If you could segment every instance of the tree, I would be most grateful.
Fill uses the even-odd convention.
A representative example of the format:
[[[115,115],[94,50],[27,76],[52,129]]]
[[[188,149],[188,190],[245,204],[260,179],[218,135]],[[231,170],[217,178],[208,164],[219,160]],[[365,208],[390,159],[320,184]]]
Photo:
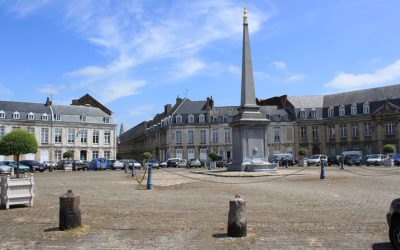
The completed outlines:
[[[383,148],[383,152],[386,154],[390,154],[394,153],[395,150],[393,145],[389,144],[385,144]]]
[[[36,153],[38,146],[35,136],[32,133],[19,129],[11,131],[12,132],[8,133],[1,139],[0,144],[0,155],[14,155],[17,161],[17,168],[16,170],[17,174],[17,178],[19,178],[19,165],[20,155],[31,153]]]
[[[300,148],[298,152],[299,155],[303,157],[308,154],[308,150],[305,148]]]
[[[153,155],[149,152],[143,152],[145,153],[141,153],[143,154],[141,155],[143,160],[145,161],[149,160],[152,156]]]
[[[63,153],[63,157],[65,160],[65,158],[69,159],[74,157],[74,151],[70,150],[67,151]]]
[[[208,157],[210,157],[212,161],[216,161],[217,159],[218,154],[216,152],[212,151],[208,153]]]

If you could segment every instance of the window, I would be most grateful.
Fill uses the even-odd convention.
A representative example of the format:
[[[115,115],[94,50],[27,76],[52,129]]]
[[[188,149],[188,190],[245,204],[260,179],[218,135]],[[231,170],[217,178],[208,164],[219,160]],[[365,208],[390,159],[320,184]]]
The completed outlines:
[[[12,131],[20,129],[20,127],[18,126],[13,126],[12,129]]]
[[[181,115],[177,115],[176,118],[176,123],[179,123],[177,124],[182,123],[182,116]]]
[[[202,144],[206,144],[206,130],[200,130],[200,143]]]
[[[104,143],[106,144],[110,144],[111,140],[111,132],[109,131],[105,131],[104,134]]]
[[[368,154],[372,154],[372,145],[368,144],[366,145],[365,146],[365,152],[368,156]]]
[[[93,150],[92,153],[92,159],[100,158],[99,157],[99,151],[97,150]]]
[[[341,129],[341,136],[342,138],[347,136],[347,131],[346,124],[341,124],[340,131]]]
[[[205,115],[204,114],[200,114],[199,117],[199,123],[204,123],[205,121]]]
[[[83,143],[87,143],[87,130],[80,130],[80,142]]]
[[[311,117],[312,119],[316,119],[317,117],[317,113],[314,107],[311,111]]]
[[[312,135],[314,140],[320,139],[319,138],[319,130],[318,126],[312,126]]]
[[[302,108],[300,111],[300,119],[306,119],[306,113],[304,109]]]
[[[104,158],[109,159],[111,158],[111,152],[109,150],[105,150],[104,153]]]
[[[13,119],[20,119],[20,115],[18,111],[15,111],[13,114]]]
[[[48,116],[45,112],[43,115],[42,113],[42,119],[43,121],[47,121],[48,120]]]
[[[223,123],[227,123],[228,121],[228,117],[224,116],[223,119]]]
[[[213,129],[212,132],[212,142],[214,143],[218,143],[218,130],[217,129]]]
[[[48,143],[48,139],[49,133],[48,128],[41,128],[41,142],[42,144],[46,144]]]
[[[328,128],[328,134],[330,139],[334,139],[335,137],[335,127],[334,125],[330,125]]]
[[[192,130],[188,130],[188,142],[189,144],[193,144],[194,142],[194,131]]]
[[[104,123],[109,124],[110,122],[110,118],[108,117],[104,117],[103,119]]]
[[[232,142],[231,141],[231,129],[229,128],[225,128],[224,131],[225,142],[228,143]]]
[[[357,115],[357,104],[355,103],[354,102],[351,106],[351,115]]]
[[[87,116],[85,115],[80,115],[80,121],[83,122],[87,122]]]
[[[286,115],[282,114],[280,116],[280,121],[286,121]]]
[[[358,137],[358,124],[354,122],[353,124],[352,122],[352,136],[354,137]]]
[[[194,123],[194,115],[190,114],[188,117],[188,123]]]
[[[385,125],[385,135],[394,135],[395,127],[395,122],[393,121],[388,121],[390,122],[386,122]]]
[[[343,105],[341,105],[339,109],[339,116],[345,116],[345,106]]]
[[[62,128],[54,128],[54,142],[57,143],[61,143],[62,141]]]
[[[35,132],[35,128],[33,127],[28,127],[27,131],[30,133],[34,134]]]
[[[274,137],[274,141],[275,143],[279,143],[281,142],[280,137],[280,127],[274,127],[273,129]]]
[[[300,129],[301,135],[301,140],[305,141],[306,139],[307,141],[307,127],[301,127],[301,131]]]
[[[367,136],[371,136],[372,132],[372,127],[370,122],[366,122],[364,125],[364,135]]]
[[[212,122],[215,123],[219,122],[218,121],[218,117],[214,116],[212,118]]]
[[[370,112],[370,106],[368,102],[367,102],[363,104],[363,114],[369,114]]]
[[[34,114],[32,112],[28,113],[28,117],[27,115],[28,120],[34,120]]]
[[[54,158],[56,162],[58,162],[62,160],[62,154],[61,150],[55,150],[54,153]]]
[[[92,143],[94,144],[98,144],[99,142],[99,131],[97,130],[93,130],[92,137]]]
[[[61,115],[57,114],[54,114],[55,121],[61,121]]]
[[[69,129],[68,132],[68,137],[67,142],[70,143],[74,143],[75,139],[75,130],[71,129]]]
[[[182,143],[182,132],[180,131],[176,131],[176,143]]]
[[[334,115],[334,108],[332,105],[330,108],[329,106],[328,113],[328,117],[333,117]]]
[[[0,127],[0,139],[4,136],[5,132],[5,128],[4,127]]]
[[[0,112],[0,118],[3,119],[5,118],[5,113],[2,109]]]

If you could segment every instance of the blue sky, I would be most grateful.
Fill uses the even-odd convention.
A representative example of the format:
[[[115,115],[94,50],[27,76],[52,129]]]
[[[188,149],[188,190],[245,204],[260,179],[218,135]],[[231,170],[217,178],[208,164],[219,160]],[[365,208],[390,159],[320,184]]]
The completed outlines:
[[[88,93],[111,109],[118,124],[123,123],[127,129],[162,112],[165,104],[174,103],[177,96],[204,101],[208,96],[212,96],[217,106],[240,105],[240,87],[242,36],[242,14],[244,1],[248,10],[250,35],[256,94],[260,98],[282,95],[317,95],[400,83],[400,35],[398,27],[400,23],[400,0],[301,0],[256,0],[252,1],[220,0],[152,0],[130,1],[72,0],[68,1],[48,0],[21,1],[17,0],[0,0],[0,78],[1,100],[44,102],[47,96],[52,96],[54,103],[65,104]]]

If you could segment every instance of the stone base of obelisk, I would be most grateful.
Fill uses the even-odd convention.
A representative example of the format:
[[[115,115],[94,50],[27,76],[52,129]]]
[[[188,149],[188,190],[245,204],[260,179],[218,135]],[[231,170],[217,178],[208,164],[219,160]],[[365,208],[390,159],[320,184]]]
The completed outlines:
[[[277,171],[278,164],[276,163],[232,163],[227,169],[227,171],[233,171],[252,172],[271,171]]]

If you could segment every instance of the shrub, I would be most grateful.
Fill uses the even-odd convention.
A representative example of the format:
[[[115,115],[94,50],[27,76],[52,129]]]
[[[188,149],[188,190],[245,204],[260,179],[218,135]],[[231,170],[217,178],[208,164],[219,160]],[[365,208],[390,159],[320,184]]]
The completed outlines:
[[[216,161],[217,159],[218,154],[216,152],[212,151],[208,153],[208,157],[210,157],[212,161]]]
[[[308,154],[308,150],[305,148],[300,148],[298,152],[298,153],[300,156],[304,156]]]
[[[63,157],[65,160],[65,158],[69,159],[74,157],[74,151],[70,150],[67,151],[63,153]]]
[[[383,151],[385,154],[389,154],[394,153],[395,150],[393,145],[389,144],[386,144],[385,146],[384,144]]]

